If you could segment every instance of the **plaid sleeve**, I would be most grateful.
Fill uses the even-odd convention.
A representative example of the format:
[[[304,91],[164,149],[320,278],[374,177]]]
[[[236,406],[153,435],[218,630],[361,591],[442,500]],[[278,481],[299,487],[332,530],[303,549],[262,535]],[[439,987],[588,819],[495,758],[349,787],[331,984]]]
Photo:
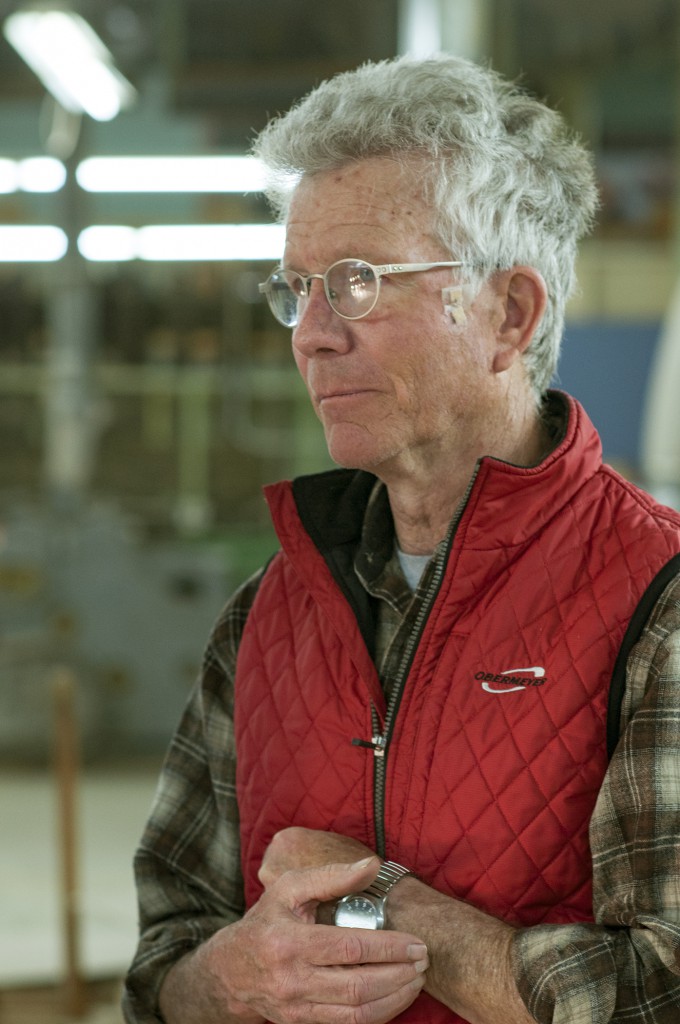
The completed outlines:
[[[620,740],[609,767],[591,821],[590,837],[593,860],[595,925],[548,925],[518,930],[513,943],[515,979],[526,1006],[540,1024],[676,1024],[680,1019],[680,577],[674,578],[661,597],[628,661]]]
[[[239,826],[235,787],[235,751],[233,725],[234,672],[240,637],[262,573],[258,573],[237,591],[218,620],[207,645],[201,673],[168,750],[149,818],[134,860],[141,932],[138,947],[126,979],[123,1008],[129,1024],[148,1024],[159,1020],[156,1009],[159,989],[167,970],[181,957],[224,926],[237,920],[244,911],[243,889],[240,865]]]

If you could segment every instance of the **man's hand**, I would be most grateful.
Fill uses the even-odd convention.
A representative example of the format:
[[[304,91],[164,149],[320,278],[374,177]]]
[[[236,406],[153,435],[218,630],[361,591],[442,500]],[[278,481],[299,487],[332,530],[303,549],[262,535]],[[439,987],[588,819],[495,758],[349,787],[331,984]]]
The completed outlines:
[[[267,889],[287,871],[309,868],[318,868],[331,864],[352,863],[368,857],[375,857],[374,852],[357,840],[335,833],[315,830],[299,827],[289,827],[277,833],[273,838],[265,854],[257,876]],[[374,876],[378,869],[377,859],[374,865]],[[369,878],[366,884],[370,884],[373,878]]]
[[[429,967],[426,977],[425,991],[467,1020],[480,1024],[530,1024],[533,1020],[524,1007],[515,986],[511,963],[512,928],[467,904],[436,891],[414,877],[405,877],[391,892],[388,903],[388,926],[421,936],[428,948]],[[276,833],[266,853],[260,871],[260,879],[267,888],[295,865],[314,867],[334,862],[352,861],[371,852],[356,840],[333,833],[292,827]],[[375,877],[378,862],[376,857],[372,876],[363,882],[363,888]]]
[[[313,924],[318,904],[367,886],[378,870],[378,858],[369,858],[354,864],[328,864],[324,867],[283,872],[239,922],[223,929],[171,969],[161,990],[160,1009],[167,1024],[220,1024],[263,1021],[327,1024],[384,1024],[408,1007],[422,990],[428,964],[426,947],[416,936],[400,932],[345,929]]]

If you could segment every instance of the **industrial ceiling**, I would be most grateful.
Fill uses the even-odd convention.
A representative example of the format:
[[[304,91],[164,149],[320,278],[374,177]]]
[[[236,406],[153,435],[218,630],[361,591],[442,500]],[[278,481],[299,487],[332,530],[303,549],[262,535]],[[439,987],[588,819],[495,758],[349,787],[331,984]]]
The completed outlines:
[[[346,0],[313,4],[303,0],[126,0],[74,0],[69,6],[87,18],[114,54],[120,68],[144,96],[150,82],[163,78],[172,110],[179,114],[196,115],[208,120],[213,145],[241,151],[270,114],[285,108],[322,78],[363,61],[394,55],[399,48],[399,19],[406,0]],[[550,93],[556,76],[603,76],[611,69],[628,69],[634,77],[642,66],[671,76],[675,71],[680,40],[678,0],[505,0],[487,0],[489,25],[488,56],[507,75],[523,74],[531,86]],[[5,100],[41,98],[41,86],[3,39],[0,43],[0,104]],[[0,0],[0,19],[23,5],[15,0]]]

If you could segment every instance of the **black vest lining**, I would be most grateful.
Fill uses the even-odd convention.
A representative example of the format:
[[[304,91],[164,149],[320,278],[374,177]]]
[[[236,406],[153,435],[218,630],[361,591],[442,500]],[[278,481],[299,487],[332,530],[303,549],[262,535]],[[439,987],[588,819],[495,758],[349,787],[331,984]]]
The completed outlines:
[[[680,571],[680,553],[662,567],[645,591],[631,618],[615,663],[610,688],[607,719],[607,749],[610,760],[620,737],[620,718],[626,682],[626,672],[629,655],[640,637],[654,606],[669,583]]]
[[[372,659],[375,652],[375,636],[377,621],[377,602],[367,593],[354,572],[354,556],[360,542],[365,508],[376,479],[369,474],[350,470],[332,470],[327,473],[316,476],[296,478],[293,482],[293,493],[302,523],[323,557],[332,575],[354,612],[362,636]],[[326,486],[319,488],[316,481],[323,478]]]

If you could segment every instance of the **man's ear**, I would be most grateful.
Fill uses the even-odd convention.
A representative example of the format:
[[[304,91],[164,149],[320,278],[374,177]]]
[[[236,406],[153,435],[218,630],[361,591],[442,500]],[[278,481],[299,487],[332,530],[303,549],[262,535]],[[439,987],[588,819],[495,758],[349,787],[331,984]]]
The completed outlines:
[[[516,266],[499,273],[497,281],[504,307],[504,319],[497,333],[498,346],[492,367],[497,374],[506,370],[520,357],[530,344],[536,329],[545,310],[547,301],[547,289],[543,277],[535,268],[527,266]]]

